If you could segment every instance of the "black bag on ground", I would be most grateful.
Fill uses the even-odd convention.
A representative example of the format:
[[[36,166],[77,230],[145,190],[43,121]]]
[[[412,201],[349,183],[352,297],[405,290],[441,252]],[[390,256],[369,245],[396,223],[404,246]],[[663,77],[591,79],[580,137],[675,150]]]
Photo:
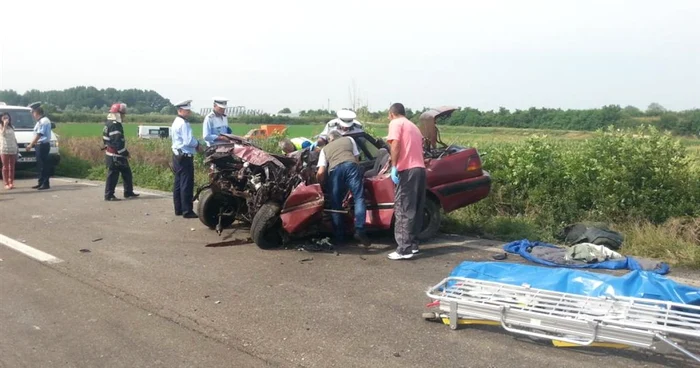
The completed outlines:
[[[604,246],[613,250],[618,250],[621,246],[624,239],[623,235],[619,233],[602,226],[590,225],[580,223],[566,226],[560,233],[559,235],[566,245],[570,245],[582,243],[590,243]]]

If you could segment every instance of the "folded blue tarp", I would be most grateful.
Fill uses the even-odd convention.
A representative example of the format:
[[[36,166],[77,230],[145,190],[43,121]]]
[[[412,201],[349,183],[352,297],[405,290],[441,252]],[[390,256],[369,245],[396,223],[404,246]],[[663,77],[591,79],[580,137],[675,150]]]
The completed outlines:
[[[555,267],[580,268],[603,269],[618,269],[641,270],[645,269],[638,260],[628,256],[621,259],[615,259],[594,263],[570,264],[560,264],[539,258],[528,252],[528,248],[537,247],[559,248],[554,245],[542,242],[531,242],[527,240],[519,240],[504,245],[503,249],[507,252],[517,254],[530,261],[537,263]],[[668,264],[660,262],[656,268],[648,271],[664,275],[671,271]]]
[[[487,262],[471,262],[465,261],[454,268],[450,276],[471,278],[520,286],[526,284],[533,288],[589,296],[617,296],[643,298],[695,305],[700,305],[700,289],[678,283],[663,276],[647,271],[632,271],[623,276],[616,276],[562,268],[549,268],[509,263]]]

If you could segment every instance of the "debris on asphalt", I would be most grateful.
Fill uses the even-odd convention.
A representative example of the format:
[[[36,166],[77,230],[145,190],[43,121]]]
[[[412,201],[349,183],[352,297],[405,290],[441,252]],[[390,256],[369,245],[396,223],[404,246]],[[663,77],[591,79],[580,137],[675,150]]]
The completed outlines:
[[[217,301],[219,300],[215,301],[215,304],[220,304],[221,302],[222,301]]]
[[[359,258],[362,260],[367,260],[367,258],[363,256],[360,255]]]
[[[495,254],[491,257],[495,260],[505,260],[507,257],[507,253],[497,253],[499,254]]]
[[[190,231],[195,231],[195,228],[191,228]]]
[[[84,253],[89,253],[92,252],[88,249],[80,249],[79,252]]]
[[[103,240],[103,238],[96,238],[91,241],[93,242],[97,242]]]
[[[398,352],[396,352],[392,355],[395,357],[401,357],[400,353]]]
[[[43,217],[40,215],[32,215],[31,218],[34,219],[38,219]]]
[[[330,238],[326,237],[327,238],[316,238],[312,239],[308,242],[303,243],[298,246],[297,250],[303,250],[311,252],[318,252],[325,251],[330,252],[334,250],[333,244],[330,242]]]
[[[217,243],[211,243],[206,245],[205,247],[222,247],[240,245],[249,244],[253,243],[253,242],[252,238],[249,238],[245,239],[235,239],[230,241],[226,241]]]
[[[301,263],[312,261],[313,261],[313,257],[309,258],[306,258],[299,261]]]
[[[204,297],[205,299],[211,297],[209,295],[205,295]]]
[[[4,261],[2,260],[4,259],[0,258],[0,262]]]

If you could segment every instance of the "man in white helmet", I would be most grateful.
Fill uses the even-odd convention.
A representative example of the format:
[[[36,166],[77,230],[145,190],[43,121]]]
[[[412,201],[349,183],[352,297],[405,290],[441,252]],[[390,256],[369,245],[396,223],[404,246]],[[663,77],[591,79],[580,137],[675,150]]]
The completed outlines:
[[[337,112],[337,117],[333,119],[327,123],[324,129],[321,133],[321,135],[328,136],[329,132],[334,129],[340,130],[342,134],[354,133],[363,131],[362,124],[355,118],[357,117],[356,113],[350,110],[344,109]]]

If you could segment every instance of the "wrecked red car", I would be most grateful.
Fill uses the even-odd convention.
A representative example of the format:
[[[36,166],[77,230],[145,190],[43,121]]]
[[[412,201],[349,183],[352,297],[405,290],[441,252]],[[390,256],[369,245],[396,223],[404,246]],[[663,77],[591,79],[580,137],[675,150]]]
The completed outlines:
[[[241,137],[224,135],[227,142],[210,147],[206,152],[205,162],[210,168],[208,184],[198,189],[195,198],[199,200],[198,211],[200,222],[219,233],[237,220],[250,223],[250,236],[258,246],[264,249],[278,247],[292,239],[322,233],[332,233],[331,211],[320,184],[314,182],[318,152],[305,149],[286,156],[268,153]],[[439,230],[442,214],[461,208],[485,198],[490,193],[491,181],[489,173],[482,169],[481,159],[477,149],[445,144],[441,141],[435,121],[448,117],[455,109],[445,107],[426,111],[420,116],[420,126],[424,136],[424,153],[427,172],[427,199],[424,214],[423,228],[419,236],[421,240],[432,238]],[[368,231],[388,230],[392,227],[394,207],[394,185],[388,173],[390,165],[389,147],[386,143],[363,132],[347,134],[355,140],[361,152],[360,163],[365,172],[366,227]],[[353,197],[348,193],[342,211],[346,216],[347,230],[353,230]]]

